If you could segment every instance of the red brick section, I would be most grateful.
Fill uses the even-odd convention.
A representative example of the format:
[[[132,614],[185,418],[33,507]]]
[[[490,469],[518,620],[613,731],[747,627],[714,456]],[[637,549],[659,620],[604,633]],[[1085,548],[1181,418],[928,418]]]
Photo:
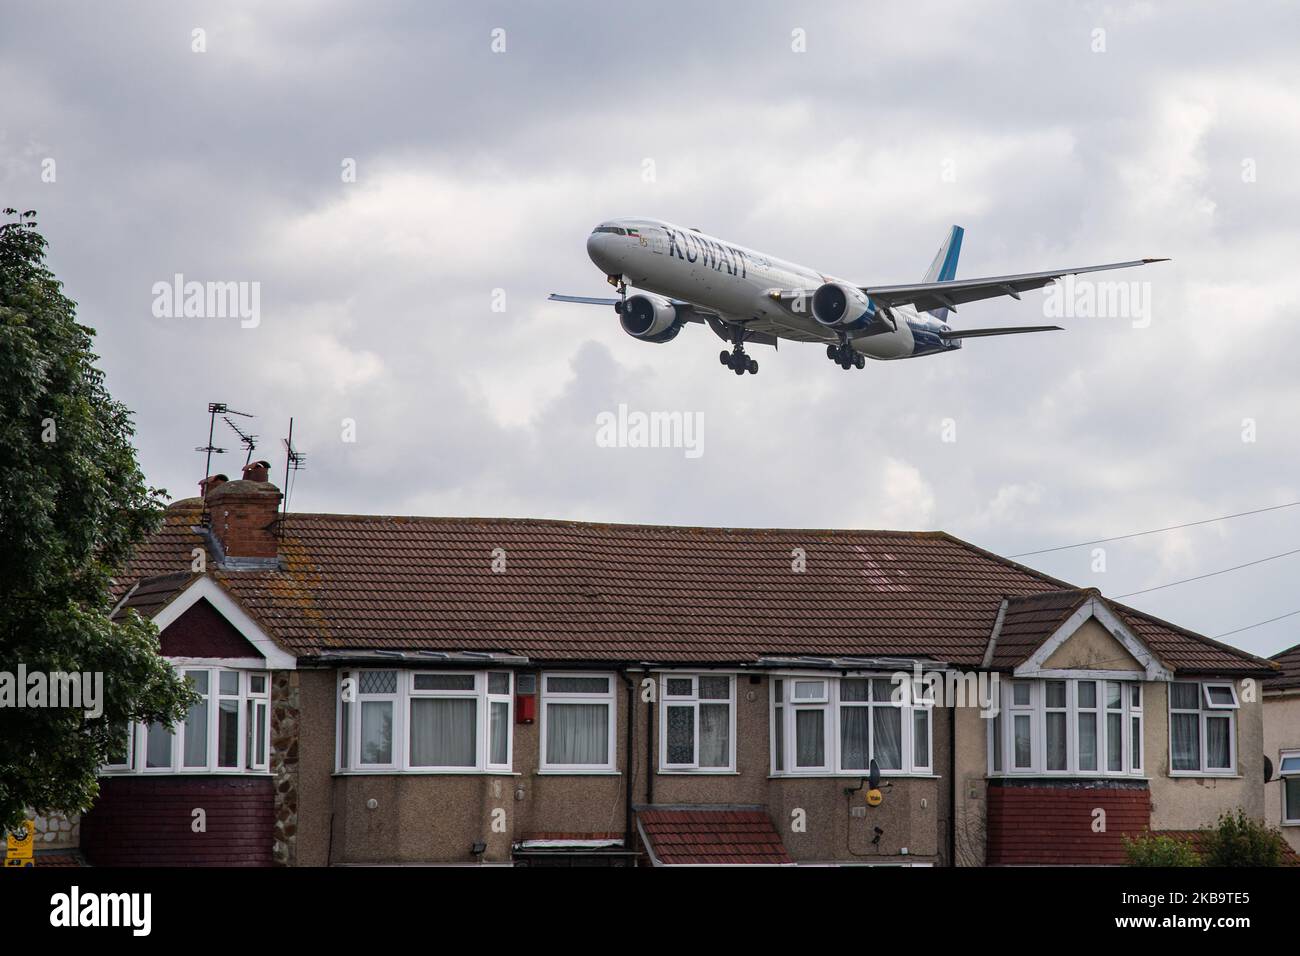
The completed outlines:
[[[1112,785],[1044,782],[1040,784],[992,785],[988,788],[986,861],[988,865],[1121,865],[1127,862],[1122,839],[1123,834],[1136,835],[1150,828],[1150,791],[1144,787],[1117,787]],[[1095,809],[1105,809],[1105,832],[1093,832]]]
[[[262,656],[222,615],[205,600],[199,600],[184,612],[160,634],[161,652],[166,657],[258,658]]]
[[[764,530],[613,525],[519,519],[480,519],[291,514],[284,519],[280,555],[285,570],[213,572],[282,647],[303,657],[330,650],[402,649],[510,651],[541,660],[749,662],[767,654],[927,656],[973,667],[982,661],[1002,597],[1059,591],[1069,586],[938,532]],[[1228,673],[1272,674],[1271,666],[1249,655],[1115,605],[1169,667]],[[202,537],[194,531],[202,503],[189,498],[169,508],[164,526],[120,579],[123,591],[135,579],[186,570]],[[806,571],[792,572],[792,552],[798,547],[806,557]],[[491,572],[495,548],[505,551],[506,572]],[[237,481],[213,492],[218,501]]]
[[[101,777],[101,793],[92,810],[82,816],[81,851],[92,866],[268,866],[272,865],[274,784],[270,777],[167,777]],[[206,810],[206,833],[193,832],[193,809]]]
[[[1281,668],[1280,675],[1265,681],[1265,687],[1269,690],[1282,690],[1300,688],[1300,643],[1295,646],[1281,652],[1269,659]]]
[[[647,808],[637,812],[638,821],[655,857],[664,865],[730,864],[735,865],[771,865],[792,863],[770,818],[764,810],[668,810]]]
[[[211,529],[228,557],[265,558],[276,558],[279,543],[276,533],[276,525],[281,494],[275,486],[266,482],[241,479],[225,483],[208,493],[207,502]]]

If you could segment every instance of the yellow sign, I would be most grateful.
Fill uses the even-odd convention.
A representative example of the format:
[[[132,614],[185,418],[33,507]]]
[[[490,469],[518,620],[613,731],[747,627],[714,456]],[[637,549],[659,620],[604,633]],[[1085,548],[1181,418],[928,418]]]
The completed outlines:
[[[866,803],[870,806],[875,807],[880,805],[883,801],[883,795],[880,789],[872,789],[866,792]]]
[[[29,861],[33,858],[34,820],[28,819],[18,829],[8,833],[7,842],[6,865],[24,865],[20,863],[11,863],[10,860],[22,860]]]

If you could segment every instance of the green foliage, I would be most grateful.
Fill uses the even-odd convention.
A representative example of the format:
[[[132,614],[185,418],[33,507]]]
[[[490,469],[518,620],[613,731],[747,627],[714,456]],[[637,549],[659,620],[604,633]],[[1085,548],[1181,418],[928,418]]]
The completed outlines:
[[[1193,867],[1201,865],[1201,859],[1190,842],[1167,836],[1147,833],[1134,838],[1123,835],[1124,848],[1130,865],[1148,867]]]
[[[78,708],[0,708],[0,828],[16,826],[25,808],[69,812],[89,807],[98,791],[96,776],[125,720],[180,720],[193,694],[160,656],[156,628],[136,615],[121,623],[109,622],[111,576],[161,520],[163,491],[147,487],[136,461],[130,412],[108,394],[91,348],[92,330],[75,322],[75,307],[44,262],[46,244],[30,212],[0,226],[0,671],[86,672],[103,674],[103,715],[91,720]]]
[[[1285,843],[1280,831],[1248,817],[1242,807],[1221,816],[1216,827],[1207,828],[1202,850],[1204,865],[1220,867],[1257,867],[1282,865]]]

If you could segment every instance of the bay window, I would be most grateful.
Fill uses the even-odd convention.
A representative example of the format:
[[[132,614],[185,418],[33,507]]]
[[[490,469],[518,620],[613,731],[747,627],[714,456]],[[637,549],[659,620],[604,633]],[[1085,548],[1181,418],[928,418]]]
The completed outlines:
[[[541,749],[540,770],[544,772],[609,772],[615,770],[615,689],[613,675],[571,674],[545,674],[542,678],[541,711]]]
[[[512,694],[513,678],[511,672],[459,671],[413,671],[390,669],[371,669],[342,673],[338,712],[339,722],[337,763],[341,772],[454,772],[509,771],[511,762]]]
[[[1287,825],[1300,825],[1300,751],[1283,751],[1280,755],[1279,771],[1282,790],[1282,824]]]
[[[264,671],[248,671],[216,666],[181,665],[177,669],[200,698],[190,706],[183,721],[170,730],[161,724],[129,724],[122,727],[121,743],[116,747],[104,769],[108,773],[174,774],[179,773],[252,773],[269,771],[269,674]]]
[[[1236,712],[1239,706],[1235,688],[1231,682],[1200,682],[1177,681],[1169,684],[1170,749],[1171,772],[1177,774],[1231,775],[1235,773]]]
[[[899,688],[891,677],[846,676],[826,677],[784,676],[772,679],[772,769],[774,774],[865,774],[873,757],[882,773],[929,773],[931,768],[931,702],[912,696],[910,681]]]
[[[1141,775],[1142,769],[1142,686],[1134,681],[1071,678],[1001,681],[1001,712],[989,721],[989,768],[991,774],[1027,774],[1047,776]]]
[[[691,675],[665,674],[660,680],[660,769],[670,771],[724,772],[734,770],[734,678],[730,675]]]

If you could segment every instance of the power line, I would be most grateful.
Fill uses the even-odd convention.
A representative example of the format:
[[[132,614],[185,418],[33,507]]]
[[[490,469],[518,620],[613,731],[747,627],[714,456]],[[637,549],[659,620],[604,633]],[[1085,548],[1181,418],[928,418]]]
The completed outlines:
[[[1300,553],[1300,548],[1284,553],[1263,558],[1231,567],[1137,591],[1116,595],[1117,599],[1139,595],[1227,573]]]
[[[1226,637],[1297,615],[1300,615],[1300,610],[1296,610],[1272,618],[1215,635],[1215,639]]]
[[[1230,519],[1274,511],[1299,506],[1300,501],[1288,503],[1164,527],[1105,538],[1008,555],[1011,559],[1044,554],[1059,551],[1122,540],[1207,524]]]

